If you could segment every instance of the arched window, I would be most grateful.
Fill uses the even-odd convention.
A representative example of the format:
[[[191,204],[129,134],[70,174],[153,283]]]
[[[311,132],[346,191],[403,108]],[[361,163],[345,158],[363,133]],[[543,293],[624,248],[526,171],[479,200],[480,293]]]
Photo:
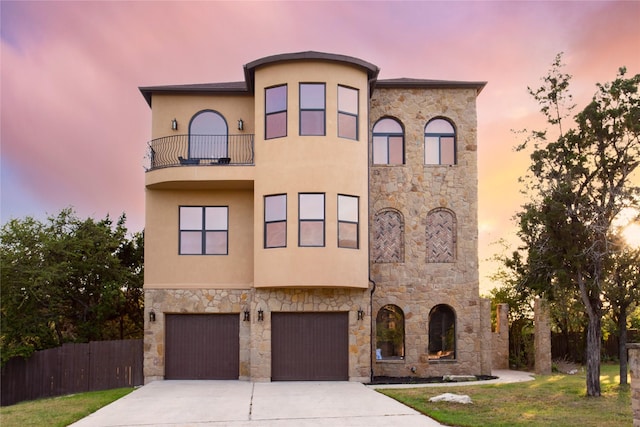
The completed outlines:
[[[222,115],[212,110],[204,110],[197,113],[193,116],[189,125],[189,158],[194,159],[219,159],[228,157],[228,129],[226,121]]]
[[[442,118],[438,118],[430,121],[425,128],[425,157],[424,161],[426,165],[453,165],[457,163],[456,154],[456,137],[455,130],[451,122]]]
[[[390,118],[382,118],[373,126],[373,164],[404,164],[404,132],[400,123],[394,119]]]
[[[380,263],[385,263],[404,262],[404,221],[401,213],[392,209],[384,209],[375,214],[374,221],[374,235],[372,249],[372,254],[373,262]]]
[[[436,263],[455,262],[456,246],[456,235],[457,221],[453,212],[444,208],[438,208],[428,213],[427,217],[426,232],[427,263]]]
[[[404,359],[404,312],[396,305],[389,304],[382,307],[378,312],[376,319],[376,360],[393,359]]]
[[[456,337],[455,314],[452,308],[447,305],[437,305],[431,311],[429,315],[429,342],[428,347],[430,360],[454,360],[456,357]]]

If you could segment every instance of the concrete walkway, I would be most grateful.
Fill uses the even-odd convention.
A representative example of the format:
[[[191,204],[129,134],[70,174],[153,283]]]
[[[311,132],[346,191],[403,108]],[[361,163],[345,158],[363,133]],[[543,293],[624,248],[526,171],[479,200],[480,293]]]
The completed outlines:
[[[258,427],[263,426],[286,427],[324,426],[339,427],[360,426],[435,427],[441,424],[398,402],[375,391],[373,386],[368,386],[355,382],[283,382],[255,383],[243,381],[167,381],[153,382],[140,388],[72,425],[76,427],[157,426],[203,426]],[[485,385],[494,382],[511,382],[532,379],[531,375],[509,371],[501,371],[495,374],[501,379],[478,382]],[[444,384],[400,385],[400,387],[442,386]],[[395,385],[374,387],[399,387]]]

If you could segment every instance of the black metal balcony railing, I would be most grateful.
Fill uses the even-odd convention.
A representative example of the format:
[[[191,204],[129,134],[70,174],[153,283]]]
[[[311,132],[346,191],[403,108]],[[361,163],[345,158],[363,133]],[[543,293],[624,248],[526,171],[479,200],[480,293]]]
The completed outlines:
[[[148,171],[160,168],[179,166],[210,165],[254,165],[254,134],[230,135],[195,135],[175,135],[154,139],[148,143],[145,169]]]

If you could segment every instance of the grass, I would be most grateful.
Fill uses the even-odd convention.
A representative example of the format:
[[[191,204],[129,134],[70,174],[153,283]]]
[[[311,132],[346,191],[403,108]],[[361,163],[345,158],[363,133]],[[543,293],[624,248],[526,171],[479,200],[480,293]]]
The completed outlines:
[[[601,386],[602,396],[598,398],[587,397],[584,371],[575,375],[557,374],[536,377],[533,381],[520,383],[470,386],[403,389],[382,389],[378,391],[399,401],[446,425],[453,425],[461,427],[482,426],[548,426],[615,427],[632,426],[633,422],[629,385],[619,386],[619,365],[602,365],[601,370]],[[443,402],[435,403],[429,402],[429,398],[445,393],[444,392],[469,395],[474,403],[470,405]]]
[[[110,390],[90,392],[24,402],[0,408],[0,423],[1,427],[44,426],[66,426],[85,417],[112,402],[126,395],[135,389],[131,388],[120,388]]]

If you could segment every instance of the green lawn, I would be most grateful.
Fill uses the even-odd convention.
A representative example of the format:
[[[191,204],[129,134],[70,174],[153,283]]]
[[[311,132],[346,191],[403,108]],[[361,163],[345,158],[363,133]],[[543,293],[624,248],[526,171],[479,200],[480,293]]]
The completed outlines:
[[[472,386],[401,389],[381,389],[380,392],[408,405],[446,425],[453,425],[462,427],[479,426],[546,426],[615,427],[632,426],[632,412],[629,386],[619,387],[619,365],[604,365],[601,369],[601,378],[602,398],[586,398],[585,372],[574,375],[557,374],[546,376],[536,376],[534,381],[519,383]],[[428,399],[443,393],[465,394],[471,397],[473,404],[468,405],[456,403],[431,403]]]
[[[132,388],[121,388],[109,390],[91,392],[25,402],[0,408],[0,426],[5,427],[42,426],[56,426],[63,427],[81,419],[112,402],[126,395],[135,389]]]

